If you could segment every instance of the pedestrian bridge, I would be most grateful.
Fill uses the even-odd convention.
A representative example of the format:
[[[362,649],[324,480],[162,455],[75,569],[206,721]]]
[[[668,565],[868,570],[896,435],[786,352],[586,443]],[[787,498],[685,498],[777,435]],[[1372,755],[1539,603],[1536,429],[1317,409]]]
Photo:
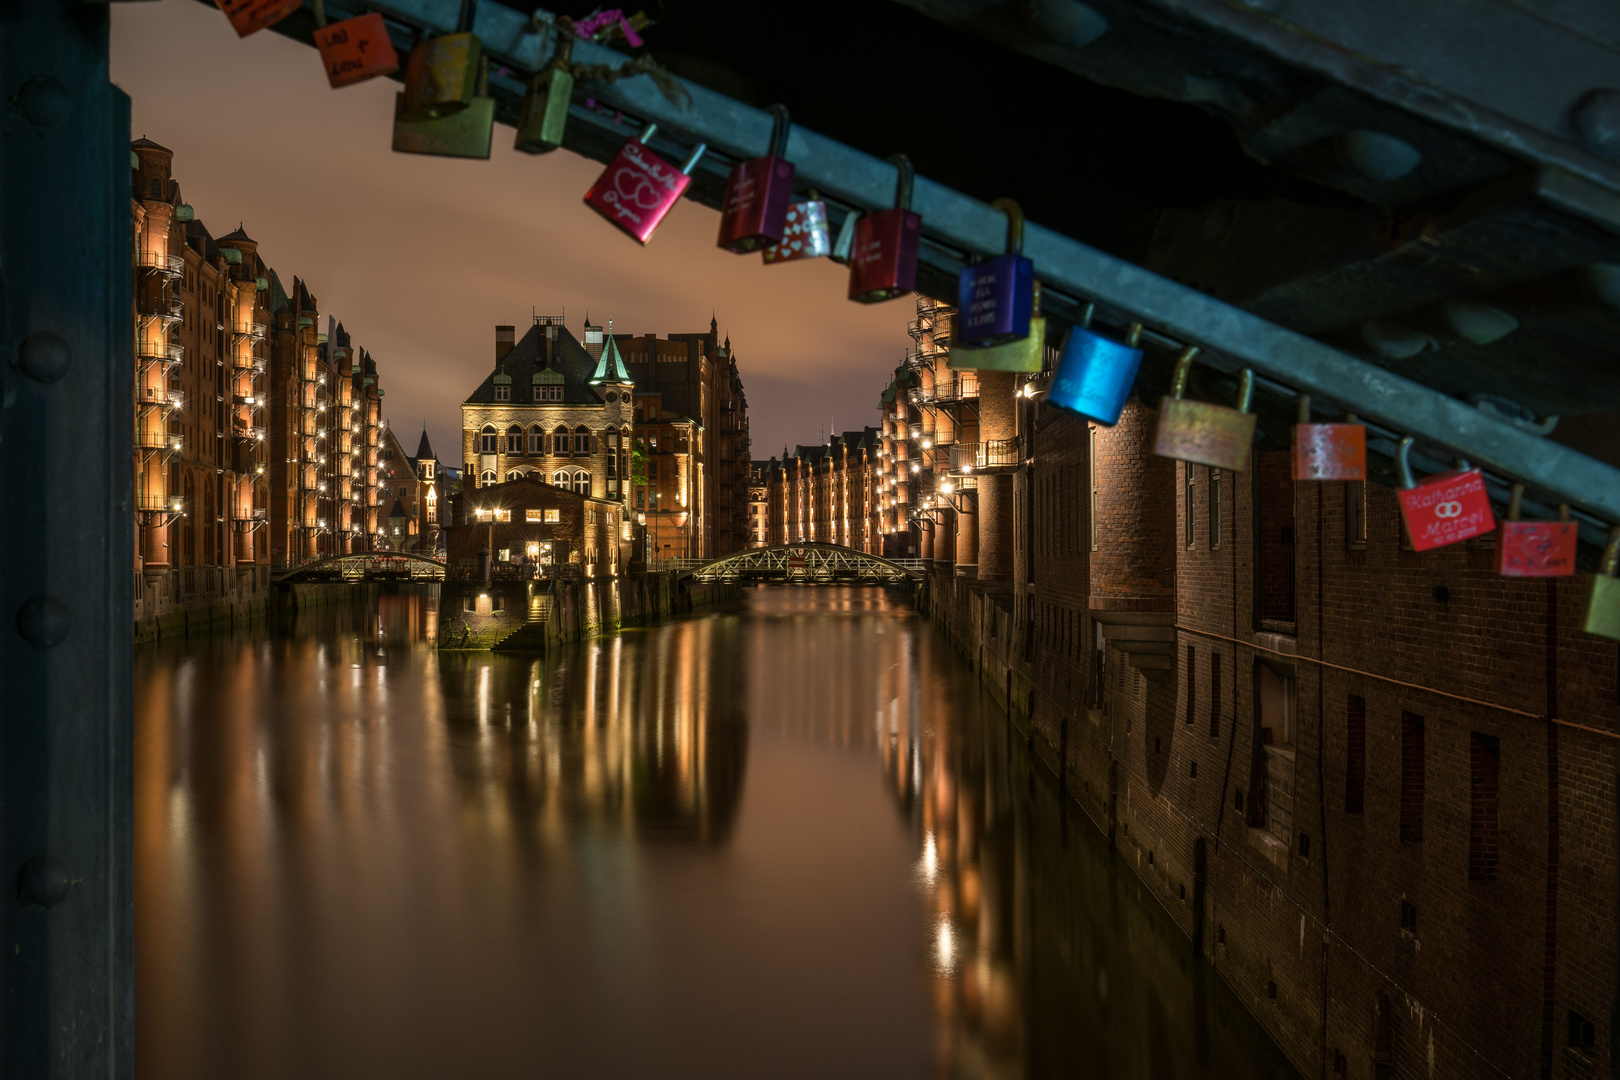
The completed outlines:
[[[305,563],[272,575],[272,583],[276,585],[321,582],[410,581],[445,581],[445,561],[410,552],[366,552],[333,556]]]
[[[919,560],[891,560],[839,545],[822,543],[802,543],[775,547],[746,549],[717,559],[690,564],[678,570],[677,579],[704,582],[731,581],[768,581],[788,583],[902,583],[922,579],[923,571]]]

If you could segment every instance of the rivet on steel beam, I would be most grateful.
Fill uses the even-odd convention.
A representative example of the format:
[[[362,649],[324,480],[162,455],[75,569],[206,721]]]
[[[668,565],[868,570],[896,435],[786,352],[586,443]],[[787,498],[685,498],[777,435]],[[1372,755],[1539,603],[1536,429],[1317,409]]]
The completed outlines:
[[[17,629],[21,636],[37,647],[43,649],[55,646],[67,637],[72,627],[72,617],[67,607],[54,597],[44,594],[40,594],[32,597],[23,604],[16,618]]]
[[[1448,326],[1462,338],[1476,345],[1485,345],[1493,343],[1509,335],[1520,327],[1519,319],[1509,313],[1493,306],[1473,301],[1452,301],[1441,305],[1441,312]]]
[[[62,901],[78,882],[64,862],[52,855],[38,855],[26,862],[19,875],[18,888],[19,894],[24,901],[43,907],[51,907]]]
[[[71,111],[72,101],[67,87],[53,76],[41,75],[32,78],[23,84],[13,99],[13,103],[26,119],[36,127],[41,128],[51,127],[64,121]]]
[[[1599,88],[1587,92],[1574,106],[1571,116],[1578,136],[1583,145],[1595,155],[1610,160],[1620,160],[1620,91],[1612,88]]]
[[[1396,360],[1409,359],[1435,344],[1427,334],[1393,323],[1370,321],[1362,324],[1361,328],[1363,340],[1376,353],[1385,359]]]
[[[52,332],[41,330],[33,333],[23,340],[18,349],[18,368],[31,378],[42,383],[52,383],[62,378],[71,366],[73,358],[72,349],[64,339]]]
[[[1353,130],[1342,133],[1338,138],[1338,150],[1344,165],[1365,179],[1377,182],[1389,182],[1410,174],[1422,161],[1422,155],[1415,147],[1401,139],[1378,132],[1363,130]]]

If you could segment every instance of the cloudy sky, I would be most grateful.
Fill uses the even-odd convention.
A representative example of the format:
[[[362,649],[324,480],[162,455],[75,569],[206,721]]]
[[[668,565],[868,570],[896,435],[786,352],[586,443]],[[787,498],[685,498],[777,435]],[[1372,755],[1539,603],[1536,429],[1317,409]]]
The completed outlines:
[[[329,90],[315,51],[267,31],[238,40],[222,13],[191,0],[113,5],[112,78],[133,99],[133,132],[173,149],[182,195],[216,236],[243,225],[284,280],[306,278],[324,314],[336,315],[379,363],[388,416],[402,433],[416,431],[425,419],[437,452],[450,461],[459,455],[459,403],[493,365],[493,326],[525,323],[530,313],[565,314],[576,336],[587,311],[595,322],[613,318],[615,331],[659,334],[706,329],[712,310],[737,353],[748,393],[755,458],[780,453],[783,444],[816,442],[830,422],[842,429],[875,422],[877,394],[908,345],[909,298],[867,307],[847,302],[845,270],[824,260],[764,268],[757,257],[731,255],[714,247],[717,213],[683,200],[645,249],[615,230],[581,202],[601,166],[563,151],[536,158],[511,150],[512,130],[497,125],[491,161],[475,162],[395,154],[390,150],[394,82],[382,79],[337,91]]]

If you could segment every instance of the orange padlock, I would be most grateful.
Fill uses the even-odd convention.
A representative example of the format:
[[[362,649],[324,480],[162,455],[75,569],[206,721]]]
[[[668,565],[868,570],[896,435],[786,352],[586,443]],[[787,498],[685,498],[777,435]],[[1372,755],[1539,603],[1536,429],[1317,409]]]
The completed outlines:
[[[1571,519],[1568,504],[1559,504],[1559,521],[1519,521],[1524,485],[1513,484],[1507,520],[1502,522],[1497,540],[1497,573],[1511,577],[1557,577],[1574,575],[1578,527]]]
[[[216,0],[216,4],[227,16],[240,38],[279,22],[302,6],[302,0]]]
[[[1240,378],[1237,408],[1183,398],[1194,357],[1201,351],[1197,346],[1188,346],[1178,357],[1170,396],[1161,399],[1155,442],[1155,454],[1173,459],[1207,465],[1233,472],[1246,472],[1258,417],[1248,411],[1252,400],[1254,376],[1252,370],[1244,369]]]
[[[1404,522],[1415,550],[1422,551],[1459,542],[1494,530],[1496,525],[1480,470],[1467,467],[1430,476],[1421,484],[1414,483],[1409,464],[1409,453],[1414,440],[1408,436],[1398,443],[1395,462],[1401,489],[1398,493]]]
[[[322,0],[315,0],[314,8],[317,28],[313,36],[331,87],[335,89],[355,84],[374,77],[392,74],[399,69],[399,61],[381,13],[372,12],[327,25]]]
[[[1350,422],[1319,424],[1311,422],[1311,396],[1302,393],[1299,398],[1299,418],[1293,432],[1293,478],[1297,481],[1360,481],[1366,479],[1366,449],[1365,428],[1350,418]]]

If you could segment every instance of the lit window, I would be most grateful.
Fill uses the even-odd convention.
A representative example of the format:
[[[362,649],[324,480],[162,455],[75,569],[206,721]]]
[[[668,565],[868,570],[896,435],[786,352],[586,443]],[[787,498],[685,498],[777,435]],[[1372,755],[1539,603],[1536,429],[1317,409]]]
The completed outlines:
[[[489,519],[489,511],[483,508],[479,508],[475,510],[476,519],[479,521],[485,521]]]
[[[497,452],[498,442],[498,436],[495,428],[491,425],[487,425],[482,428],[480,439],[480,453],[492,454]],[[385,460],[392,457],[391,451],[384,454]]]
[[[568,488],[571,483],[571,474],[566,471],[558,471],[553,475],[552,482],[554,486]]]
[[[496,522],[510,523],[511,519],[511,511],[508,509],[499,509],[494,512],[494,518]]]
[[[591,495],[591,478],[589,473],[584,471],[574,473],[573,488],[576,493],[587,496]]]
[[[480,475],[480,483],[494,483],[497,479],[496,473],[492,470],[484,470]]]
[[[508,428],[506,436],[506,453],[510,455],[522,454],[524,447],[524,441],[522,428],[515,424]]]
[[[510,384],[497,384],[494,388],[494,399],[499,402],[510,401]]]
[[[542,511],[539,509],[531,508],[525,510],[525,522],[540,522],[542,519]]]
[[[560,523],[560,510],[553,508],[544,510],[544,522],[549,523]]]

